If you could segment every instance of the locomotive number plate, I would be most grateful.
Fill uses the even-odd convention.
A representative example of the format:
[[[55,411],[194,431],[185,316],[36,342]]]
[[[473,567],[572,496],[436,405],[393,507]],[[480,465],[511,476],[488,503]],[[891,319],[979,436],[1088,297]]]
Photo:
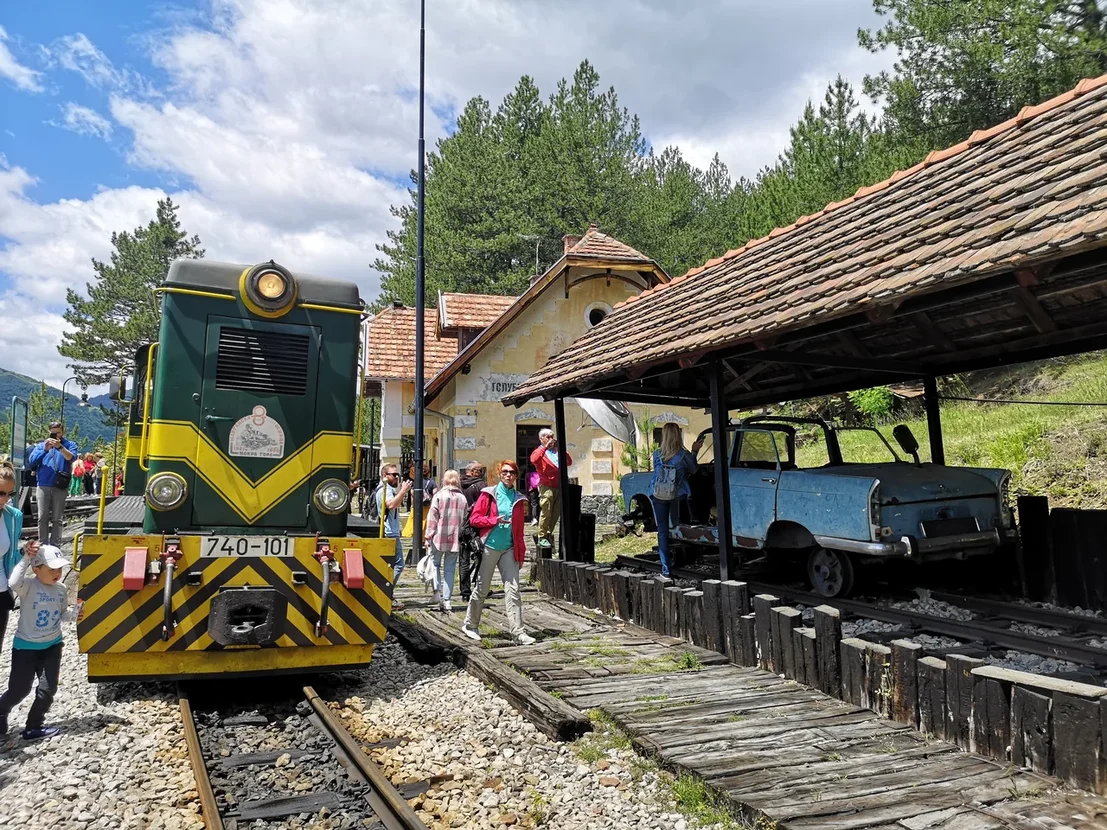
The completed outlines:
[[[284,536],[206,536],[202,541],[202,558],[227,557],[255,557],[268,556],[289,557],[293,555],[292,539]]]

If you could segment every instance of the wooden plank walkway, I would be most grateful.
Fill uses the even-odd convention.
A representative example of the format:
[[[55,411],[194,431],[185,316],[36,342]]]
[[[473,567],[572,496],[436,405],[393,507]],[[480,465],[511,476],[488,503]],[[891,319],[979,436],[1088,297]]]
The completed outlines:
[[[491,655],[582,711],[601,709],[631,734],[638,748],[671,770],[697,775],[733,801],[737,814],[806,830],[1059,830],[1066,827],[1107,829],[1107,799],[1066,789],[1056,780],[983,758],[768,671],[731,665],[724,655],[525,589],[525,627],[540,641],[530,646],[515,646],[507,635],[502,597],[489,600],[481,624],[481,645],[460,635],[463,609],[450,615],[429,609],[429,596],[408,582],[397,592],[408,604],[407,614],[418,626],[459,649]]]

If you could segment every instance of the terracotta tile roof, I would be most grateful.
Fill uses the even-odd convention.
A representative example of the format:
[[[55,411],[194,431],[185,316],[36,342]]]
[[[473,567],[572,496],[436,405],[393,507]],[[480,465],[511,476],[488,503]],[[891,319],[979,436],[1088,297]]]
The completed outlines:
[[[415,336],[416,310],[408,307],[387,307],[369,321],[369,342],[366,377],[375,379],[398,380],[415,380]],[[437,309],[424,309],[424,344],[425,378],[432,378],[457,355],[457,339],[452,337],[438,339],[435,333]]]
[[[972,136],[954,147],[930,153],[924,161],[848,198],[693,269],[682,276],[625,301],[612,314],[522,384],[505,402],[518,403],[536,395],[570,391],[597,378],[614,376],[633,366],[657,364],[709,350],[752,342],[875,307],[894,306],[910,295],[937,290],[1107,243],[1107,76],[1082,81],[1075,89],[1036,106],[1024,108],[1015,118]]]
[[[589,269],[602,267],[606,262],[613,268],[621,267],[652,274],[651,280],[666,281],[670,278],[660,266],[634,249],[603,233],[593,223],[579,240],[556,262],[530,285],[522,295],[511,299],[511,304],[488,327],[451,361],[425,386],[426,400],[429,405],[445,387],[456,373],[498,337],[511,322],[570,268],[581,265]],[[574,253],[580,247],[585,253]]]
[[[601,232],[596,224],[591,224],[580,240],[566,251],[566,256],[576,258],[593,258],[632,262],[653,263],[653,260],[626,244]]]
[[[453,293],[442,293],[440,297],[438,322],[442,330],[455,330],[459,328],[474,328],[483,329],[487,327],[501,315],[515,302],[517,296]]]

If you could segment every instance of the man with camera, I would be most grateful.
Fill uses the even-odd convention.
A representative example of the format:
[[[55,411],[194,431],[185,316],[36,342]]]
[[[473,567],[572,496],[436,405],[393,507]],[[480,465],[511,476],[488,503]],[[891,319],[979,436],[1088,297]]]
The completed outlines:
[[[27,467],[37,473],[36,495],[38,510],[39,541],[60,547],[64,520],[65,499],[71,483],[72,473],[72,463],[76,456],[77,445],[64,437],[64,425],[56,420],[49,425],[49,438],[35,445],[27,460]]]
[[[540,446],[536,448],[530,457],[530,461],[537,471],[539,480],[539,508],[538,543],[540,550],[539,555],[549,557],[552,552],[553,532],[558,523],[560,516],[559,490],[560,486],[559,467],[559,448],[557,439],[552,429],[542,428],[539,433]],[[571,466],[573,462],[571,455],[566,451],[565,456],[566,465]]]

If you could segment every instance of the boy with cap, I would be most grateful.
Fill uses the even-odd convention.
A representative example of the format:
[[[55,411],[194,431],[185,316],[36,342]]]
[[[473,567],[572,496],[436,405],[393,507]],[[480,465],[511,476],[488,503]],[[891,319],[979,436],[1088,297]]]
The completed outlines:
[[[9,586],[12,593],[20,598],[20,614],[13,645],[8,689],[0,699],[0,734],[7,733],[9,712],[28,695],[37,677],[37,688],[22,736],[25,740],[37,740],[56,735],[60,729],[44,726],[45,717],[57,690],[62,650],[61,623],[69,618],[67,587],[61,582],[62,570],[67,563],[58,547],[30,542],[24,547],[24,555],[9,577]],[[77,616],[78,622],[83,615],[83,609],[79,607]]]

